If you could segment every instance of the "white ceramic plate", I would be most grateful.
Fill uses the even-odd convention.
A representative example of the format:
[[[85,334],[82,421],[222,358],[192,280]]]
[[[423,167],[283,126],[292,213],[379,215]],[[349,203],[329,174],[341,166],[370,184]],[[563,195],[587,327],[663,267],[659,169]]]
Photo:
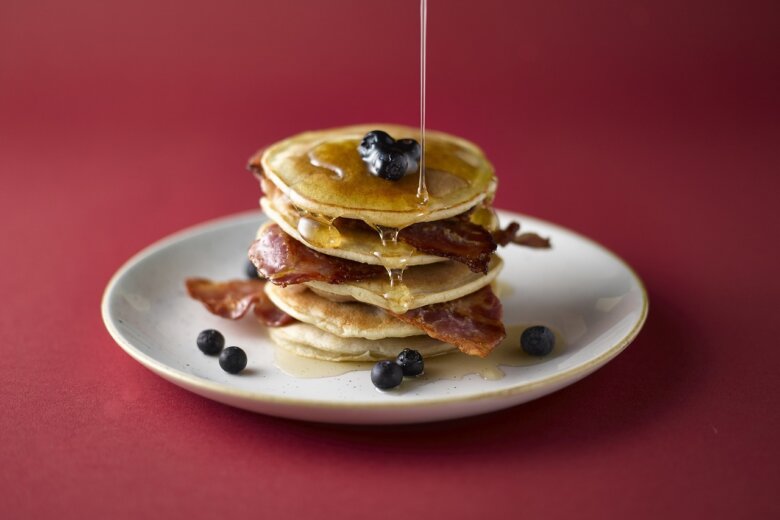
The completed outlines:
[[[497,358],[508,366],[466,368],[429,361],[424,379],[407,380],[396,390],[382,393],[372,386],[367,366],[336,376],[308,378],[292,376],[277,354],[264,329],[251,315],[235,323],[209,314],[202,305],[186,296],[184,278],[195,276],[223,280],[242,278],[248,246],[264,216],[256,211],[223,218],[185,230],[153,244],[130,259],[109,282],[102,301],[102,314],[106,327],[118,344],[134,359],[172,383],[216,401],[264,414],[314,421],[363,424],[424,422],[469,416],[506,408],[549,394],[588,375],[620,353],[638,333],[648,313],[647,295],[639,278],[620,258],[592,241],[551,223],[521,215],[499,212],[502,223],[515,219],[526,229],[552,238],[552,250],[536,250],[515,246],[499,249],[506,265],[499,277],[498,290],[504,306],[504,321],[510,333]],[[222,371],[215,357],[203,355],[194,344],[199,331],[213,327],[223,332],[228,345],[242,346],[249,358],[247,369],[237,376]],[[555,329],[558,341],[553,352],[545,358],[532,358],[520,352],[518,334],[528,324],[542,324]],[[503,373],[500,379],[483,378]]]

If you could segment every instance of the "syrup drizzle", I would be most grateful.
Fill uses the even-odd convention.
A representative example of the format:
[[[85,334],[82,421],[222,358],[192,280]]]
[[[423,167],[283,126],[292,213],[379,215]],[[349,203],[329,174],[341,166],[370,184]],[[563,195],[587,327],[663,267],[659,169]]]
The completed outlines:
[[[414,299],[408,287],[403,281],[403,274],[406,267],[393,269],[387,268],[388,275],[390,280],[390,287],[388,291],[383,294],[384,299],[388,302],[390,308],[393,312],[400,313],[404,313],[408,311]]]
[[[339,165],[325,161],[321,160],[313,151],[308,152],[309,161],[313,166],[328,169],[335,173],[337,179],[343,179],[345,175],[343,169]]]
[[[426,182],[425,173],[425,147],[426,141],[425,137],[426,91],[426,58],[427,14],[427,0],[421,0],[420,9],[420,144],[421,146],[419,182],[417,192],[417,196],[418,200],[421,205],[427,205],[429,198]]]
[[[388,247],[388,241],[393,247],[397,244],[399,229],[390,227],[380,226],[378,225],[374,227],[377,231],[383,247]]]
[[[497,215],[491,205],[487,204],[483,201],[472,211],[469,217],[470,221],[485,228],[490,231],[495,231],[500,227]]]
[[[408,256],[398,258],[402,266],[399,268],[392,268],[386,267],[390,284],[389,290],[383,294],[383,296],[394,312],[403,313],[408,311],[414,299],[409,289],[403,281],[403,275],[406,268],[406,263],[408,260]],[[374,251],[374,255],[381,259],[388,253],[398,256],[398,235],[400,230],[396,228],[376,225],[372,226],[379,234],[382,246],[381,250]]]
[[[302,238],[315,247],[328,248],[333,248],[338,247],[341,243],[341,234],[333,223],[336,218],[330,218],[320,214],[310,212],[304,209],[296,207],[299,217],[297,225],[297,230],[300,234]]]

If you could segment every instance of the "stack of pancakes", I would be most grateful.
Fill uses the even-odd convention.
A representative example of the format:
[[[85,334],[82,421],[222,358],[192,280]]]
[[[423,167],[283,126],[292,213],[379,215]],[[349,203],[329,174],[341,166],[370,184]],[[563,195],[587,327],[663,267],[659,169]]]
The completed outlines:
[[[490,205],[497,185],[493,169],[477,146],[451,135],[426,131],[425,153],[427,202],[418,193],[419,174],[410,174],[394,182],[372,174],[356,149],[366,134],[379,128],[397,139],[408,138],[419,140],[419,129],[386,124],[357,126],[303,133],[270,146],[253,157],[248,165],[260,180],[263,195],[259,204],[271,220],[261,227],[249,257],[267,281],[264,292],[277,307],[297,320],[285,326],[268,329],[275,344],[298,355],[332,361],[360,361],[392,358],[405,348],[413,348],[428,357],[460,349],[469,354],[486,355],[503,337],[499,304],[489,287],[502,267],[501,259],[490,250],[480,266],[434,254],[425,243],[425,233],[452,233],[438,224],[465,221],[494,233],[499,224]],[[472,335],[486,314],[498,319],[500,333],[494,332],[489,346],[476,352],[457,341],[458,329]],[[464,326],[462,320],[477,299],[475,293],[488,308]],[[406,230],[418,230],[416,240],[403,240]],[[445,238],[458,243],[459,236]],[[308,269],[309,276],[299,276]]]

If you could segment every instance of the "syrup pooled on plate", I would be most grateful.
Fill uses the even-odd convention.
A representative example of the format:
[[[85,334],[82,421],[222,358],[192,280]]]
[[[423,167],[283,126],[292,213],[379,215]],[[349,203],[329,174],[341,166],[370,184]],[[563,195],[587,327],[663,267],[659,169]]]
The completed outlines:
[[[502,367],[516,367],[532,365],[547,361],[566,350],[566,345],[561,334],[555,331],[555,348],[551,354],[543,358],[531,356],[523,352],[520,346],[520,335],[529,326],[521,325],[507,326],[507,337],[486,359],[457,353],[434,356],[424,359],[425,367],[423,374],[414,378],[407,378],[402,385],[410,383],[415,386],[445,380],[459,380],[469,375],[477,375],[485,380],[500,380],[506,375]],[[275,364],[283,372],[294,377],[303,378],[316,378],[333,377],[356,371],[369,371],[375,362],[343,362],[323,361],[299,356],[276,347],[275,352]]]

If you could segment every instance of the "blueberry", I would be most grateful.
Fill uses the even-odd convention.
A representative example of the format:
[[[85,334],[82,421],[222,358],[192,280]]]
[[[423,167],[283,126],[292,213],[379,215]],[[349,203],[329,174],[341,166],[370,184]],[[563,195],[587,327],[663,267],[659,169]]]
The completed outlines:
[[[219,364],[222,369],[232,374],[236,374],[242,371],[247,366],[247,357],[245,352],[240,348],[235,346],[231,346],[222,351],[219,357]]]
[[[401,139],[396,142],[396,147],[404,153],[411,159],[415,162],[419,162],[421,155],[421,149],[420,145],[416,140],[412,139]]]
[[[553,350],[555,342],[554,334],[545,326],[534,326],[528,328],[522,333],[520,342],[522,348],[527,354],[535,356],[546,356]]]
[[[248,279],[260,279],[261,277],[258,272],[256,267],[251,261],[247,260],[245,266],[245,273]]]
[[[375,130],[366,134],[358,147],[359,154],[364,158],[373,152],[377,148],[388,147],[393,145],[395,141],[390,135],[383,131],[379,130]]]
[[[397,363],[387,360],[377,362],[371,372],[371,380],[374,385],[381,390],[387,390],[397,387],[402,382],[403,376],[403,370]]]
[[[201,331],[199,334],[196,341],[198,347],[204,354],[211,355],[216,355],[223,349],[225,341],[224,337],[219,331],[212,329]]]
[[[420,145],[414,139],[403,139],[396,141],[388,134],[380,130],[375,130],[365,135],[358,148],[358,152],[366,163],[371,173],[387,180],[399,180],[405,175],[418,170],[421,153]]]
[[[423,373],[424,369],[424,363],[423,358],[418,351],[406,348],[397,356],[396,363],[402,368],[403,376],[417,376]]]
[[[388,150],[377,149],[375,160],[369,165],[369,169],[376,175],[387,180],[399,180],[406,174],[408,162],[405,154],[399,150],[392,148]]]

